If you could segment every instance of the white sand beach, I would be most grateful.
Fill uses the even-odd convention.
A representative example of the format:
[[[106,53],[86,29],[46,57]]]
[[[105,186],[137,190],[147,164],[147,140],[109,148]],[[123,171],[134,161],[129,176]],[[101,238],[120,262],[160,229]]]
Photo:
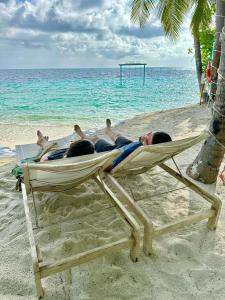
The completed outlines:
[[[138,262],[134,263],[130,260],[128,251],[121,251],[108,256],[99,258],[72,269],[72,284],[68,283],[63,272],[42,280],[45,293],[44,300],[107,299],[137,299],[170,300],[174,299],[191,300],[221,300],[225,299],[225,211],[223,207],[217,229],[217,231],[208,231],[205,221],[178,231],[155,238],[153,244],[153,254],[147,258],[142,252]],[[78,253],[82,250],[113,241],[118,237],[127,236],[129,229],[120,218],[109,200],[94,182],[91,181],[64,193],[37,193],[38,222],[41,227],[34,231],[44,257],[51,261]],[[21,193],[15,190],[16,179],[9,174],[15,163],[15,158],[1,158],[0,163],[0,274],[0,300],[19,299],[36,299],[35,293],[34,278],[32,272],[30,250]],[[207,206],[206,202],[160,169],[156,167],[149,172],[133,177],[128,176],[118,180],[152,219],[155,224],[161,224],[198,211]],[[123,134],[131,138],[136,139],[143,133],[150,131],[165,130],[175,139],[191,136],[207,128],[211,117],[209,109],[203,106],[196,105],[188,107],[139,115],[116,126]],[[11,147],[19,143],[29,143],[35,141],[37,128],[32,127],[8,125],[0,125],[0,140],[3,145]],[[199,144],[179,155],[176,160],[183,171],[193,160],[202,146]],[[39,128],[53,139],[72,133],[72,127],[49,127]],[[216,193],[224,202],[225,196],[225,187],[219,180],[216,184],[203,186],[211,193]]]

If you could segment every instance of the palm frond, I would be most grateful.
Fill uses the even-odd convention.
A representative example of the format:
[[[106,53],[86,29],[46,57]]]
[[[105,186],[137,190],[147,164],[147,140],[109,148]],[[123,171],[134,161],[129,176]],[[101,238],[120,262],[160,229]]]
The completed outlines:
[[[189,10],[192,4],[193,3],[189,0],[162,0],[158,2],[157,10],[158,8],[158,15],[161,21],[164,31],[167,36],[173,40],[175,40],[178,36],[185,16]]]
[[[149,17],[152,10],[153,8],[154,10],[156,0],[133,0],[132,2],[131,21],[134,23],[138,23],[141,28],[143,28],[147,21]]]
[[[197,0],[199,1],[194,1],[195,3],[190,26],[192,30],[193,35],[197,37],[198,37],[199,33],[200,26],[202,25],[207,26],[211,23],[214,5],[216,3],[212,0]]]

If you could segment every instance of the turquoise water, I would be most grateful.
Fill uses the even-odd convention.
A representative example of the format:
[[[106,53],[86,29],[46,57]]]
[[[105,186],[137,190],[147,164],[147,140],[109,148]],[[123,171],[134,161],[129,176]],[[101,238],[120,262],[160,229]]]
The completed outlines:
[[[142,69],[126,69],[123,74],[124,78],[120,86],[119,71],[118,67],[113,69],[54,69],[32,70],[0,70],[0,123],[5,124],[9,123],[30,124],[39,124],[57,125],[61,124],[70,125],[76,122],[80,123],[85,129],[103,127],[106,116],[112,118],[115,123],[134,116],[143,112],[179,107],[197,103],[198,100],[196,75],[194,71],[171,68],[146,68],[146,74],[145,85],[143,85]]]

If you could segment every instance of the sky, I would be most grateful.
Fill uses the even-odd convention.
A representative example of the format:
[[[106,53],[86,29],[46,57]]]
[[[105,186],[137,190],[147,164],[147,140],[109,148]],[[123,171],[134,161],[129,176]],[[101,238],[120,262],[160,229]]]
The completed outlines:
[[[138,25],[134,25],[130,20],[131,0],[31,0],[27,1],[17,0],[0,0],[0,69],[43,68],[72,68],[117,67],[119,63],[134,62],[147,63],[149,67],[171,67],[194,68],[194,60],[193,55],[188,54],[187,48],[193,48],[193,40],[189,28],[189,20],[185,20],[179,39],[174,43],[164,35],[158,18],[153,14],[147,23],[144,29],[140,29]]]

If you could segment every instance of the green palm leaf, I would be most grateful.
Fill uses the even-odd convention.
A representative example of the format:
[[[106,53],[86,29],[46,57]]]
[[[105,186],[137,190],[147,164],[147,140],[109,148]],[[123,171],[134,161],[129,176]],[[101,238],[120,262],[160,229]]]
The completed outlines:
[[[131,19],[134,23],[138,23],[141,28],[143,28],[147,21],[149,17],[152,10],[155,6],[155,3],[159,1],[153,0],[133,0],[132,3]]]
[[[213,8],[215,4],[215,1],[211,0],[199,0],[197,1],[193,1],[193,11],[191,23],[190,27],[191,27],[193,35],[197,37],[198,37],[199,33],[199,30],[202,25],[207,26],[211,23],[211,17]]]
[[[199,33],[199,30],[202,25],[209,25],[211,21],[212,12],[215,5],[215,0],[133,0],[132,3],[131,19],[134,23],[138,23],[142,29],[147,21],[153,9],[157,8],[156,9],[158,16],[159,17],[165,33],[168,37],[174,40],[178,37],[183,22],[185,17],[190,10],[193,10],[191,24],[190,26],[192,30],[193,35],[197,37]]]
[[[173,40],[175,40],[178,36],[183,22],[186,14],[190,10],[191,2],[190,0],[161,0],[160,2],[159,0],[157,7],[158,15],[161,21],[162,26],[166,35]]]

